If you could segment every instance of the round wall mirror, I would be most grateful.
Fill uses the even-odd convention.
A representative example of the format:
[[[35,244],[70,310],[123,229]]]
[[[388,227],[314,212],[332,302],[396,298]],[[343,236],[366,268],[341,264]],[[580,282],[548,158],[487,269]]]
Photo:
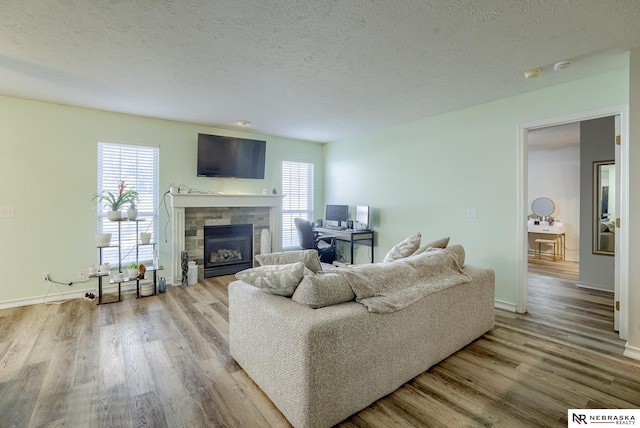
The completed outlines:
[[[545,217],[550,215],[554,212],[555,208],[554,202],[550,199],[546,197],[539,197],[532,202],[531,206],[533,213],[540,217]]]

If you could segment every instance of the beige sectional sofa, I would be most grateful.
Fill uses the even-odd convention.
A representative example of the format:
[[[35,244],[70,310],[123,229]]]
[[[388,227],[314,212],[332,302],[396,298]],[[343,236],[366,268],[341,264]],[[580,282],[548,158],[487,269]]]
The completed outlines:
[[[235,281],[229,285],[229,331],[231,355],[280,410],[294,427],[303,428],[332,426],[388,394],[413,378],[490,330],[494,324],[494,273],[492,269],[466,265],[462,270],[472,281],[436,290],[402,309],[391,313],[371,313],[364,305],[352,300],[315,309],[300,304],[290,298],[268,293],[243,281]]]

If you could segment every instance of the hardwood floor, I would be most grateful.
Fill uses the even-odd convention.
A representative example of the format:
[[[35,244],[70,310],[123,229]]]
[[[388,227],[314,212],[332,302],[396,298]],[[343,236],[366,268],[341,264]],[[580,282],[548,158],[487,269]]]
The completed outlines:
[[[0,427],[79,426],[150,427],[287,427],[287,421],[229,355],[227,284],[233,276],[206,280],[186,288],[170,286],[164,295],[139,300],[128,294],[122,303],[100,306],[86,300],[75,300],[59,305],[42,305],[0,310]],[[567,426],[567,408],[640,408],[640,362],[621,356],[625,345],[612,330],[612,295],[577,288],[568,268],[560,279],[548,276],[549,266],[532,266],[529,285],[530,313],[523,315],[497,310],[495,329],[377,402],[339,424],[343,427],[450,427],[454,426],[535,427]],[[564,268],[557,264],[552,269]]]

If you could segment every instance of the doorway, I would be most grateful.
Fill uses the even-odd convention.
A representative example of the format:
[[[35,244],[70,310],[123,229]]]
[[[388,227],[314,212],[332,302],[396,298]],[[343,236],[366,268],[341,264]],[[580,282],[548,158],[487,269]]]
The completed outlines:
[[[528,205],[529,209],[527,225],[528,249],[527,312],[538,315],[561,296],[560,290],[575,288],[579,280],[580,257],[581,161],[581,122],[570,123],[528,130]],[[574,294],[580,294],[580,290],[576,290]],[[610,282],[613,284],[613,274]]]
[[[525,313],[527,309],[528,256],[529,250],[527,219],[529,212],[528,175],[528,135],[531,130],[618,115],[620,116],[620,134],[621,138],[620,161],[620,212],[619,217],[623,219],[628,218],[628,149],[627,141],[628,129],[628,106],[617,106],[596,111],[573,114],[573,115],[520,124],[518,128],[518,172],[518,225],[517,238],[519,251],[518,256],[518,279],[516,312]],[[616,278],[615,300],[620,301],[619,320],[619,333],[621,338],[626,339],[628,332],[628,309],[625,304],[628,293],[628,272],[629,268],[628,251],[628,230],[622,229],[619,234],[620,246],[617,269],[619,273]]]
[[[565,124],[528,130],[528,196],[527,200],[528,212],[527,226],[528,232],[529,262],[548,259],[563,263],[569,261],[576,263],[580,262],[580,252],[581,168],[580,121]],[[545,205],[540,205],[542,200]]]

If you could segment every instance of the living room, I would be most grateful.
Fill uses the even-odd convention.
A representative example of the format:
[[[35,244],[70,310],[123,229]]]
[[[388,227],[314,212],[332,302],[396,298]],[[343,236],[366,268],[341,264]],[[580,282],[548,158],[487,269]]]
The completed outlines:
[[[76,281],[78,270],[97,263],[95,244],[96,216],[90,197],[96,192],[97,142],[117,141],[159,145],[160,149],[159,187],[162,194],[174,183],[205,191],[260,194],[264,188],[281,188],[279,168],[283,160],[303,160],[315,163],[316,218],[322,218],[325,203],[372,206],[372,225],[377,234],[376,252],[378,261],[396,243],[419,230],[427,240],[450,236],[451,242],[463,244],[470,262],[496,269],[496,307],[516,311],[518,303],[519,264],[525,256],[517,241],[522,213],[520,188],[527,171],[522,171],[519,129],[547,122],[602,113],[611,114],[612,106],[626,112],[627,172],[628,189],[640,186],[640,177],[632,168],[640,163],[640,152],[634,145],[640,135],[640,50],[634,45],[621,67],[538,89],[524,88],[519,94],[379,128],[335,140],[320,142],[225,126],[198,125],[186,120],[167,120],[61,104],[17,96],[7,89],[0,98],[0,148],[0,178],[4,184],[0,197],[0,207],[15,207],[14,217],[0,219],[0,282],[0,308],[41,303],[49,285],[42,281],[42,272],[48,271],[62,282]],[[196,178],[195,170],[197,133],[265,139],[268,147],[265,180],[236,180]],[[640,227],[631,221],[640,212],[640,196],[628,190],[627,212],[621,218],[628,221],[628,260],[637,260],[640,250]],[[640,307],[640,266],[631,262],[623,278],[628,285],[625,308]],[[628,355],[640,360],[640,312],[627,310]],[[171,233],[164,229],[169,219],[164,208],[159,210],[159,260],[167,265],[171,255]],[[72,286],[61,286],[63,292],[77,297],[96,285],[83,283]],[[19,62],[3,61],[0,65],[16,74],[21,68]],[[67,81],[67,85],[83,88],[83,81]],[[477,210],[477,218],[467,218],[467,209]],[[480,80],[469,85],[483,86]],[[88,90],[87,97],[98,96]]]

